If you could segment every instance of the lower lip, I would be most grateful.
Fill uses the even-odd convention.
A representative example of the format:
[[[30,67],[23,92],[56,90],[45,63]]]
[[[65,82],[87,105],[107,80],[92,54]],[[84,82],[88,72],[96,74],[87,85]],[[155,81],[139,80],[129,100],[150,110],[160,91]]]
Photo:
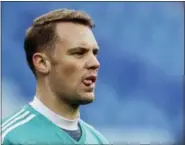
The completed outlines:
[[[94,88],[95,83],[90,80],[83,80],[83,84],[87,87]]]

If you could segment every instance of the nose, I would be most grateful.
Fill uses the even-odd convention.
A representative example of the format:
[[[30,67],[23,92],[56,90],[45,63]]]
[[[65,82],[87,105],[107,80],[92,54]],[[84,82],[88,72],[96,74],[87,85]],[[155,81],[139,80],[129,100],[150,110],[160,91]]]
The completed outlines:
[[[98,70],[99,66],[100,68],[100,63],[97,58],[93,53],[89,58],[87,62],[87,68],[89,69]]]

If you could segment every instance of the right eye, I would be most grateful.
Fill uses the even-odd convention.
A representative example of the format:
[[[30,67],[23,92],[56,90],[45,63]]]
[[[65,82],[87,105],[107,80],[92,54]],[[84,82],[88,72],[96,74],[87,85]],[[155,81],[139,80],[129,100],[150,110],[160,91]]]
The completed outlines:
[[[73,55],[75,55],[77,57],[83,57],[85,53],[86,52],[81,51],[73,53]]]
[[[79,55],[83,55],[85,53],[83,52],[77,52],[73,54]]]

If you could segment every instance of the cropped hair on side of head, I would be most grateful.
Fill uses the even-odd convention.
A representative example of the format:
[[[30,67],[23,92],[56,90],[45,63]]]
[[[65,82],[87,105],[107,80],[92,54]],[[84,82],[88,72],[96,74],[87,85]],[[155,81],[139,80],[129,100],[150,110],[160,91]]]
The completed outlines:
[[[81,24],[90,27],[88,28],[92,28],[95,26],[92,19],[91,18],[87,13],[80,11],[73,10],[67,9],[59,9],[47,13],[43,15],[42,15],[34,20],[32,26],[27,29],[26,35],[24,41],[24,48],[26,56],[27,62],[34,75],[36,76],[36,73],[34,65],[32,59],[33,55],[37,52],[46,51],[52,51],[55,47],[55,42],[57,39],[57,34],[55,33],[56,25],[59,22],[69,22]]]

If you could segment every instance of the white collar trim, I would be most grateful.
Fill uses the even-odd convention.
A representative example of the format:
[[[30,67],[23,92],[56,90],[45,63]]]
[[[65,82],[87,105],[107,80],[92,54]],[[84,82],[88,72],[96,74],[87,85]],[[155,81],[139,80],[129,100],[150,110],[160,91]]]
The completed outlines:
[[[80,116],[80,114],[78,118],[74,120],[70,120],[63,117],[55,113],[48,108],[35,96],[32,102],[29,103],[34,109],[44,116],[49,120],[53,122],[56,125],[61,128],[68,130],[77,130],[78,128],[78,124]]]

